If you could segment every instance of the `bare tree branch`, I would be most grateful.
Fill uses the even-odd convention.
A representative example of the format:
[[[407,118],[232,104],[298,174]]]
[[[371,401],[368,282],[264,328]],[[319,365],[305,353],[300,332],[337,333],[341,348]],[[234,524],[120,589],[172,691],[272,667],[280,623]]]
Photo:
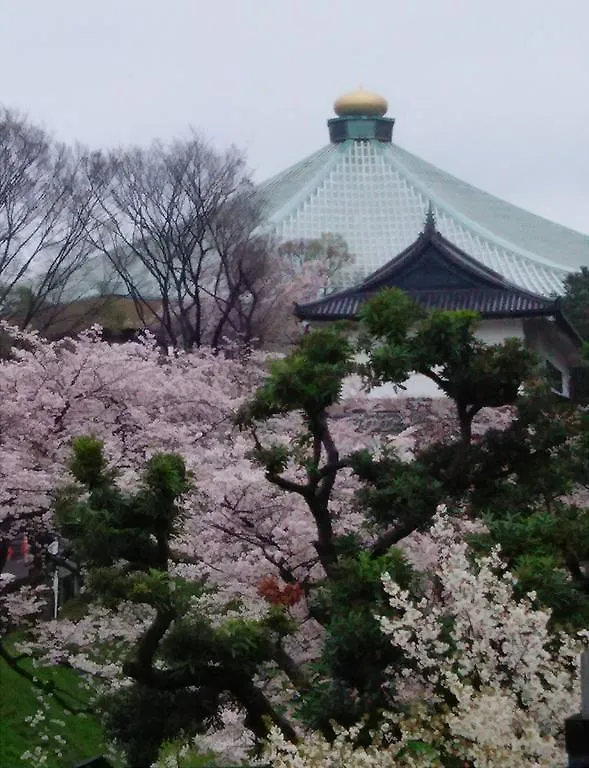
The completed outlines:
[[[87,237],[94,202],[80,165],[81,153],[54,142],[43,130],[31,124],[25,119],[7,110],[0,110],[0,314],[22,327],[33,326],[43,331],[63,312],[65,304],[84,294],[88,287],[85,270],[88,263],[91,246]]]
[[[98,252],[113,266],[145,325],[160,333],[165,343],[190,349],[204,344],[220,347],[226,336],[250,341],[258,299],[258,284],[266,269],[268,242],[255,233],[261,221],[260,203],[245,170],[244,158],[234,149],[220,154],[195,135],[187,140],[165,145],[156,142],[148,149],[137,148],[89,158],[87,169],[96,204],[91,239]]]

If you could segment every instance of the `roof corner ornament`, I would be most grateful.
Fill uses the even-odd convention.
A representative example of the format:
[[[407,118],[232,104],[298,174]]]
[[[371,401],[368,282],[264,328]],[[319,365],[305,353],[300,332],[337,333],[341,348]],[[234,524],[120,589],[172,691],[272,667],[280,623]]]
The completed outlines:
[[[424,221],[423,229],[421,234],[425,237],[430,237],[437,233],[437,224],[435,215],[433,207],[431,201],[429,201]]]

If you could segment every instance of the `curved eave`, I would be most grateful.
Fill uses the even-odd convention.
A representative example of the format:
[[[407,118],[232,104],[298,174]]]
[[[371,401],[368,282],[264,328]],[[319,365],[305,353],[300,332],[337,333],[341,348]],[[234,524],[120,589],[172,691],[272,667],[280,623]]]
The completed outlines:
[[[506,291],[488,292],[450,291],[444,292],[427,291],[419,292],[406,291],[407,295],[420,306],[429,311],[473,311],[485,318],[496,318],[546,316],[554,316],[561,314],[556,301],[542,301],[540,297],[528,297],[524,295],[514,295]],[[300,320],[329,322],[337,320],[357,320],[361,307],[378,293],[342,297],[335,295],[320,301],[301,305],[295,305],[295,314]]]
[[[520,288],[496,272],[481,264],[449,241],[437,231],[434,215],[431,209],[427,213],[422,232],[410,246],[358,285],[297,307],[297,315],[305,319],[346,319],[355,319],[362,304],[385,288],[400,288],[425,310],[474,311],[488,317],[529,316],[536,314],[554,314],[556,301]],[[419,273],[419,286],[411,286],[406,280],[414,280],[415,272]]]
[[[482,264],[437,231],[432,210],[427,213],[423,231],[418,235],[417,239],[402,252],[366,278],[358,288],[358,290],[368,291],[389,281],[394,285],[394,280],[411,261],[419,258],[429,246],[436,250],[449,262],[489,286],[503,290],[511,290],[519,294],[524,294],[537,299],[538,295],[523,289],[507,279],[499,273]]]
[[[560,309],[558,299],[541,307],[507,311],[477,311],[481,318],[485,320],[522,319],[542,317],[553,318],[556,324],[572,342],[578,350],[584,343],[583,339]],[[328,323],[342,321],[358,321],[358,311],[364,302],[361,302],[356,311],[352,313],[338,311],[327,314],[320,312],[316,312],[311,304],[301,305],[295,305],[295,316],[302,321]],[[449,311],[457,311],[441,307],[429,307],[426,309],[445,309]]]

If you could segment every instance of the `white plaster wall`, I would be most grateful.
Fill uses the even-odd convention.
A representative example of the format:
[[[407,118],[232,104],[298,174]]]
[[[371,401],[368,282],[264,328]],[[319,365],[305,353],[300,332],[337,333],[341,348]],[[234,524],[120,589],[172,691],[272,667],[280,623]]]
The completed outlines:
[[[502,342],[508,338],[516,338],[522,341],[525,340],[524,324],[522,319],[518,318],[505,318],[507,319],[485,320],[482,321],[476,331],[476,336],[482,341],[487,344],[497,344]]]
[[[407,398],[420,397],[432,398],[445,397],[444,393],[428,378],[420,374],[414,374],[405,383],[406,390],[395,391],[392,385],[384,385],[371,391],[368,396],[372,398],[384,398],[403,397]],[[497,344],[508,338],[515,338],[525,341],[524,322],[518,318],[508,318],[493,320],[483,320],[478,327],[476,334],[479,339],[487,344]],[[343,393],[344,398],[355,398],[362,392],[361,383],[358,377],[350,377],[344,382]]]
[[[528,334],[528,343],[530,347],[542,361],[549,360],[563,375],[563,395],[570,396],[570,375],[571,355],[570,342],[554,323],[547,320],[536,326],[533,332]]]
[[[398,397],[414,397],[433,398],[445,396],[433,381],[420,374],[416,374],[411,376],[405,383],[406,390],[399,390],[395,392],[394,387],[389,384],[378,387],[370,391],[367,396],[363,391],[359,377],[353,376],[347,378],[344,383],[343,390],[343,398],[354,398],[362,395],[371,398],[384,398],[388,399]]]

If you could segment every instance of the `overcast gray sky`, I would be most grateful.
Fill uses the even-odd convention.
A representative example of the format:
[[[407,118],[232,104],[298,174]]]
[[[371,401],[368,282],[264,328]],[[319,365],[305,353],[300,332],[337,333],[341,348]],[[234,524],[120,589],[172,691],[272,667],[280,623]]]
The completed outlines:
[[[102,147],[182,136],[190,124],[222,147],[233,142],[245,150],[256,179],[262,179],[303,158],[327,142],[326,122],[336,96],[361,84],[386,96],[396,122],[394,138],[401,146],[469,182],[553,220],[589,233],[589,0],[0,0],[0,102],[21,110],[62,138]]]

